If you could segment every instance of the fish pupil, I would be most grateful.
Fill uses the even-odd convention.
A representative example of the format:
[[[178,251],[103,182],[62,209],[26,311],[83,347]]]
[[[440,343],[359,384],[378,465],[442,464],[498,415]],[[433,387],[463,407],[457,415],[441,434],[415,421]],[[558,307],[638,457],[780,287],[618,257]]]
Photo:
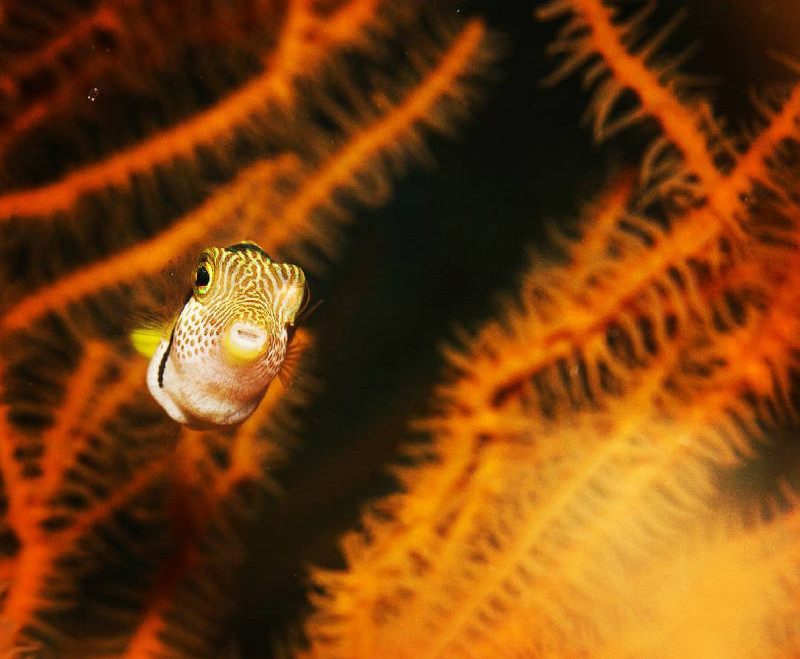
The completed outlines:
[[[205,265],[200,265],[197,270],[195,282],[198,287],[203,287],[207,286],[210,282],[210,273]]]

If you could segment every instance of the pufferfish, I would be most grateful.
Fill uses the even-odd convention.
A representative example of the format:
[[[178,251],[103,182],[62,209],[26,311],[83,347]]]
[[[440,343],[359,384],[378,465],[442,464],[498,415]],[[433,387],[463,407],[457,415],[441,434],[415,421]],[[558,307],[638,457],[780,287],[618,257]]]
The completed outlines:
[[[147,373],[147,384],[152,395],[172,419],[191,428],[201,429],[238,425],[252,414],[264,396],[270,384],[283,367],[296,324],[308,301],[309,291],[303,270],[296,265],[274,262],[264,250],[253,242],[246,241],[225,247],[209,247],[198,256],[194,269],[192,290],[182,308],[165,329],[135,329],[130,336],[137,351],[151,357]]]

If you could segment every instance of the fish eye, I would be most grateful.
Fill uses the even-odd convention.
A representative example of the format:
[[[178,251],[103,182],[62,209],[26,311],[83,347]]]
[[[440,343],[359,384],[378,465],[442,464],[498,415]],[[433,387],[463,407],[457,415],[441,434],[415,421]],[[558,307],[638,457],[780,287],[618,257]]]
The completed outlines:
[[[206,295],[210,290],[213,278],[213,265],[207,258],[203,258],[198,265],[195,272],[194,289],[197,295],[202,296]]]

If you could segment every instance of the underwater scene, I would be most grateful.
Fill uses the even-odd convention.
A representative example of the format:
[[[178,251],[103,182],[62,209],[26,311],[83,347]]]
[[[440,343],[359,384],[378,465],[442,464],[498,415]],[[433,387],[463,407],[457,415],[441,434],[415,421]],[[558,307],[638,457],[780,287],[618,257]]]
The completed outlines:
[[[87,658],[670,658],[800,657],[800,14],[791,0],[2,0],[0,21],[0,657]]]

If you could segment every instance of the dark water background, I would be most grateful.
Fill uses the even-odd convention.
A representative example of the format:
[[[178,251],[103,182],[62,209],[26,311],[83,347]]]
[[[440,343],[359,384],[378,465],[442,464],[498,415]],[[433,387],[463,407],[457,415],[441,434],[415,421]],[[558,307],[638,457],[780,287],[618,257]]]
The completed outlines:
[[[484,101],[454,139],[436,138],[428,142],[437,162],[434,170],[415,166],[397,183],[391,203],[374,211],[361,212],[346,230],[339,257],[329,265],[325,276],[312,279],[315,295],[326,301],[311,323],[317,335],[316,360],[319,391],[305,412],[301,441],[286,464],[272,474],[284,493],[270,499],[248,542],[252,557],[245,572],[237,625],[244,656],[265,656],[271,637],[296,624],[303,611],[308,564],[341,567],[336,537],[356,525],[361,504],[393,488],[385,469],[396,459],[398,447],[415,437],[407,424],[431,408],[433,389],[444,369],[439,347],[453,338],[454,325],[475,329],[498,310],[499,293],[511,293],[532,252],[545,262],[545,222],[570,225],[583,207],[623,165],[635,165],[654,133],[651,127],[636,127],[600,146],[593,144],[590,128],[580,121],[589,98],[575,77],[547,90],[538,83],[555,67],[544,51],[555,35],[555,25],[537,23],[529,2],[480,0],[460,4],[463,14],[482,13],[505,42],[505,50],[484,90]],[[793,0],[738,2],[731,0],[663,1],[648,25],[654,28],[683,7],[688,15],[664,50],[673,53],[694,42],[699,48],[683,71],[711,77],[702,86],[731,131],[754,125],[748,93],[788,78],[787,69],[768,52],[800,55],[800,47],[792,37],[800,33],[800,15]],[[741,478],[771,481],[797,464],[787,459],[789,442],[776,443]]]

